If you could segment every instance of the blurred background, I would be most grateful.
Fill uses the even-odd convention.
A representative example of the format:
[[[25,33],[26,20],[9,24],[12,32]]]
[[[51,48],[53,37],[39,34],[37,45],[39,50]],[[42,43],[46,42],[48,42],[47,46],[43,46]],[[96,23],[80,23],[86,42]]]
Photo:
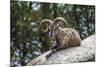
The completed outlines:
[[[54,3],[45,3],[41,2],[25,1],[13,1],[11,0],[10,5],[10,16],[11,26],[10,30],[11,34],[10,47],[10,58],[11,66],[18,66],[25,65],[30,61],[43,53],[50,49],[51,45],[52,46],[50,37],[46,34],[43,34],[40,28],[39,27],[40,22],[44,19],[47,18],[52,20],[57,17],[59,16],[63,17],[67,20],[70,27],[76,29],[79,33],[82,39],[83,39],[93,34],[95,34],[95,6],[89,5],[76,5],[72,4]]]

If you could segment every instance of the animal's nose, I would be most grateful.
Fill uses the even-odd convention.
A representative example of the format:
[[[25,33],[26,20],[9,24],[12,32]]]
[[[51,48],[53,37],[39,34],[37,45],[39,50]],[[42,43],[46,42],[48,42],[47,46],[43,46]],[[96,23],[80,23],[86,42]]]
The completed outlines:
[[[55,40],[53,37],[52,39],[53,43]]]
[[[52,35],[50,31],[49,33],[49,37],[53,36]]]

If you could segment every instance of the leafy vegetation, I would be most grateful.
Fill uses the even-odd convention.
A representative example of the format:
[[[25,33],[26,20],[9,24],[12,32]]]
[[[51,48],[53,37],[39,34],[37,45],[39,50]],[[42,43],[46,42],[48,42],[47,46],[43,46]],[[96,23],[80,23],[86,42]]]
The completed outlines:
[[[95,34],[95,6],[85,5],[78,5],[66,4],[60,3],[62,4],[54,3],[44,3],[40,2],[24,1],[11,1],[10,7],[11,9],[10,17],[11,19],[11,41],[10,39],[11,46],[10,44],[11,50],[11,66],[17,66],[24,65],[34,58],[38,56],[44,52],[50,49],[51,45],[52,46],[50,37],[49,37],[48,33],[42,33],[41,28],[39,26],[40,23],[43,19],[48,18],[53,20],[55,18],[59,16],[64,17],[68,22],[68,26],[75,29],[79,31],[81,38],[83,39],[93,34]]]

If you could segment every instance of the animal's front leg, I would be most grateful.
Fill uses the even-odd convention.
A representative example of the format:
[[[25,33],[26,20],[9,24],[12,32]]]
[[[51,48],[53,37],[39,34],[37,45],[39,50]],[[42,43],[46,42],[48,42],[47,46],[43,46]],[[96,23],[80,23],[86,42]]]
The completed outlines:
[[[52,45],[54,45],[50,48],[52,49],[56,49],[57,47],[57,42],[55,40]]]
[[[59,51],[59,50],[67,48],[69,44],[69,38],[65,37],[63,39],[59,44],[59,45],[56,50]]]
[[[56,51],[58,51],[62,49],[64,49],[64,45],[63,44],[59,44],[59,46],[57,46]]]
[[[55,51],[58,51],[62,49],[64,49],[64,44],[60,43],[62,42],[57,42],[54,48],[57,50]]]
[[[58,47],[59,48],[61,43],[56,41],[55,41],[53,45],[55,45],[51,48],[54,52],[58,51]]]

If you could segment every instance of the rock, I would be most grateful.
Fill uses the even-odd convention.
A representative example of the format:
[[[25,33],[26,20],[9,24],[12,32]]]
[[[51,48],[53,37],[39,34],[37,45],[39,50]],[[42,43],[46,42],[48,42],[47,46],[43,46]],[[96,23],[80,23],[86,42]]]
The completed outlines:
[[[64,49],[52,54],[44,64],[55,64],[68,63],[73,63],[82,62],[95,61],[95,45],[96,47],[95,39],[95,35],[91,35],[93,36],[88,37],[81,42],[81,46],[76,47],[72,47]]]

